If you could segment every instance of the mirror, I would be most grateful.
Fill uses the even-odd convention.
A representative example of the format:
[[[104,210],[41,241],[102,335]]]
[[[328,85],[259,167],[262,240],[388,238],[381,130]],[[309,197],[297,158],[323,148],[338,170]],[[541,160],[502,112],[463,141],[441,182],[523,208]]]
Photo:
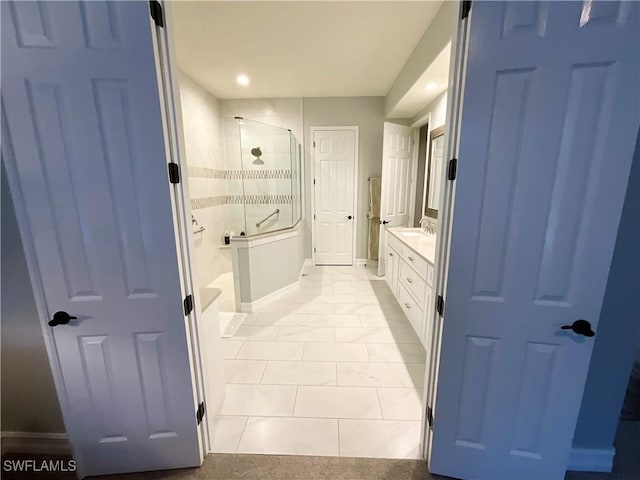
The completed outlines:
[[[426,198],[424,215],[429,217],[437,219],[439,206],[441,178],[444,161],[444,126],[431,130],[429,141],[429,153],[426,176],[427,176],[425,198]]]

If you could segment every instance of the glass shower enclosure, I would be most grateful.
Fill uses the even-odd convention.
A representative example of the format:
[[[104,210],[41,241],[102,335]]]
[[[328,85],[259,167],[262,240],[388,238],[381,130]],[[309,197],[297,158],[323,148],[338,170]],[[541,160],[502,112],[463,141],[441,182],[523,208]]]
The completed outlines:
[[[296,138],[290,130],[239,117],[225,121],[224,125],[227,161],[229,227],[234,236],[242,236],[249,237],[294,227],[301,217],[301,148]]]

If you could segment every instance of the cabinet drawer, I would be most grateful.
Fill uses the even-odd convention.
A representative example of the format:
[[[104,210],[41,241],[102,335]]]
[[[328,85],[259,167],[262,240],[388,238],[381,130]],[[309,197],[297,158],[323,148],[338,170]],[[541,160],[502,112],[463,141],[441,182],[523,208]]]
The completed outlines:
[[[426,260],[421,257],[407,246],[403,246],[402,254],[402,258],[406,261],[409,266],[414,269],[419,276],[425,281],[427,277],[427,268],[429,264]]]
[[[408,292],[405,286],[400,282],[398,285],[398,300],[401,307],[415,331],[418,337],[422,340],[424,335],[424,317],[422,309],[420,307]]]
[[[428,264],[427,267],[426,283],[430,286],[433,286],[433,282],[434,270],[433,266],[430,264]]]
[[[399,274],[398,272],[400,282],[411,292],[420,306],[424,305],[424,296],[426,284],[425,280],[420,277],[413,268],[410,267],[405,260],[400,262]]]

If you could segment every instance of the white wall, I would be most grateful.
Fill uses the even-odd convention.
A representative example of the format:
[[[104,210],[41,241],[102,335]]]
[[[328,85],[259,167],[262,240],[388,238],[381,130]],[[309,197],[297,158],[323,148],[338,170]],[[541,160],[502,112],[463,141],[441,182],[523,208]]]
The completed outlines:
[[[222,273],[231,271],[230,249],[220,249],[227,226],[227,206],[223,202],[227,195],[227,181],[223,178],[216,178],[215,171],[224,171],[226,165],[224,156],[222,126],[220,114],[219,101],[182,72],[180,78],[180,92],[186,159],[189,167],[188,176],[189,197],[192,201],[192,213],[200,226],[205,227],[205,231],[194,235],[196,284],[201,288],[205,287]],[[194,202],[195,198],[201,201]]]
[[[386,97],[385,113],[390,113],[398,103],[411,88],[448,43],[454,37],[457,26],[458,2],[450,1],[444,1],[436,15],[394,81]]]
[[[368,220],[367,215],[369,207],[368,200],[368,177],[381,176],[384,111],[384,97],[323,97],[321,98],[304,98],[304,122],[305,140],[304,145],[305,171],[304,186],[309,192],[313,171],[310,152],[311,148],[310,126],[359,126],[359,163],[357,209],[355,214],[357,225],[356,252],[356,259],[367,259]],[[305,253],[308,259],[311,255],[311,222],[312,216],[310,200],[306,202],[305,240]]]
[[[1,195],[1,218],[2,232],[1,255],[1,394],[1,431],[61,433],[65,431],[42,333],[13,206],[3,163],[2,168]]]

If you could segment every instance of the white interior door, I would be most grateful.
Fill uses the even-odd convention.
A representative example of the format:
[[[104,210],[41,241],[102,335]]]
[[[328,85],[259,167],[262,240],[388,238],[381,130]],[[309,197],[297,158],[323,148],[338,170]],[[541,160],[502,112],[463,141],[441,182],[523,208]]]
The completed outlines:
[[[580,319],[588,321],[596,333],[640,118],[639,4],[634,2],[473,2],[466,79],[461,121],[459,163],[433,433],[430,472],[467,479],[564,479],[594,339],[563,327]]]
[[[411,127],[385,122],[383,129],[383,149],[380,210],[380,221],[378,275],[384,275],[386,266],[386,241],[385,234],[388,227],[408,226],[410,219],[410,194],[409,190],[410,182],[409,173],[412,155],[412,131]]]
[[[355,196],[354,186],[356,147],[356,132],[351,130],[314,130],[313,140],[314,144],[314,163],[315,247],[315,264],[320,265],[353,265]]]
[[[91,475],[195,466],[201,463],[177,258],[148,2],[2,2],[2,61],[12,68],[2,68],[2,149],[42,317],[64,320],[64,311],[73,318],[67,323],[43,327],[70,443],[82,475]]]

